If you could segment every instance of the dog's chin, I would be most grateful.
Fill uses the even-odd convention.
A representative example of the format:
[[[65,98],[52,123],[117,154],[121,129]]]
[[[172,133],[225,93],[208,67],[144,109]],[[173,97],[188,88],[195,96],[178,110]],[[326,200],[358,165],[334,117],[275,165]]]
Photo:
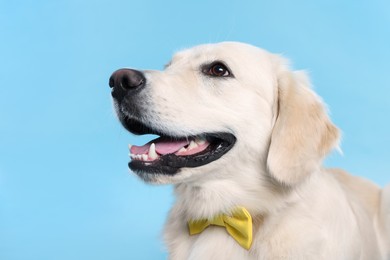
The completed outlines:
[[[187,168],[195,168],[204,166],[210,164],[219,159],[229,151],[235,144],[236,138],[233,134],[225,132],[207,133],[201,133],[197,135],[187,136],[170,136],[159,130],[149,126],[137,120],[125,118],[121,120],[122,125],[129,131],[134,134],[140,135],[147,134],[159,135],[160,137],[144,145],[134,148],[130,148],[131,160],[128,165],[130,169],[142,179],[147,182],[154,183],[171,183],[176,182],[181,179],[182,172]]]
[[[132,172],[136,175],[143,181],[146,183],[151,184],[157,185],[172,184],[184,183],[193,179],[194,176],[192,172],[192,169],[188,168],[184,168],[186,169],[181,169],[176,172],[176,173],[172,175],[161,173],[151,173],[148,171],[136,170],[132,170]]]

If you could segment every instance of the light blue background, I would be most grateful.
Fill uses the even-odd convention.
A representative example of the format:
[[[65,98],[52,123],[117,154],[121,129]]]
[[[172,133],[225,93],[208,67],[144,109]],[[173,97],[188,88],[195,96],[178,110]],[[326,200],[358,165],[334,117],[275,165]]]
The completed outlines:
[[[0,259],[8,260],[31,259],[41,260],[66,259],[166,259],[160,237],[165,216],[173,200],[171,186],[154,187],[143,184],[127,172],[128,143],[142,144],[145,138],[135,138],[122,129],[113,114],[108,78],[115,69],[127,66],[142,68],[161,69],[176,50],[202,43],[230,40],[247,42],[284,55],[292,60],[294,68],[309,71],[316,90],[328,104],[334,121],[344,132],[342,147],[345,156],[334,154],[326,161],[328,165],[342,167],[355,174],[367,177],[381,185],[390,182],[390,122],[390,2],[385,0],[359,1],[341,1],[337,0],[317,1],[128,1],[114,0],[98,1],[0,0]]]

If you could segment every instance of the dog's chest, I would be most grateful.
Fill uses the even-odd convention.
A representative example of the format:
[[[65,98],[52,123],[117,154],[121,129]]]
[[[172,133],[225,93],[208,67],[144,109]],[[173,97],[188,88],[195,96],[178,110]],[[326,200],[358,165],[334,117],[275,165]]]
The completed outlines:
[[[188,247],[187,258],[185,259],[227,259],[225,260],[234,259],[252,259],[250,252],[242,247],[228,234],[224,228],[220,227],[209,227],[200,234],[190,236],[190,242]]]

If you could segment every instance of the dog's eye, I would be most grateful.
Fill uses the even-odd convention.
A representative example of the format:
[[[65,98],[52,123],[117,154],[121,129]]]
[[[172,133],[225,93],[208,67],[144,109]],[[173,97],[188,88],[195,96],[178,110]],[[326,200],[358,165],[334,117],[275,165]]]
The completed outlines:
[[[203,70],[204,73],[211,76],[218,77],[227,77],[231,75],[231,74],[227,67],[223,64],[219,62],[211,64],[209,67],[208,67]]]

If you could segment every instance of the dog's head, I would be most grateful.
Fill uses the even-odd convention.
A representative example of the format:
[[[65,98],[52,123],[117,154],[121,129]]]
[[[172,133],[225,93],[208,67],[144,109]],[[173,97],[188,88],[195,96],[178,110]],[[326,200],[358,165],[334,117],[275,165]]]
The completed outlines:
[[[173,183],[191,181],[199,181],[205,178],[223,178],[244,167],[250,167],[266,173],[281,184],[292,185],[299,182],[319,167],[322,159],[337,143],[339,134],[337,129],[330,121],[321,101],[310,88],[308,81],[303,73],[289,71],[284,59],[252,46],[240,43],[224,42],[226,43],[203,45],[177,53],[162,71],[143,71],[124,69],[114,72],[110,79],[114,104],[119,119],[125,128],[135,134],[154,134],[160,137],[142,146],[131,146],[130,151],[132,159],[128,166],[145,181],[163,183]]]

